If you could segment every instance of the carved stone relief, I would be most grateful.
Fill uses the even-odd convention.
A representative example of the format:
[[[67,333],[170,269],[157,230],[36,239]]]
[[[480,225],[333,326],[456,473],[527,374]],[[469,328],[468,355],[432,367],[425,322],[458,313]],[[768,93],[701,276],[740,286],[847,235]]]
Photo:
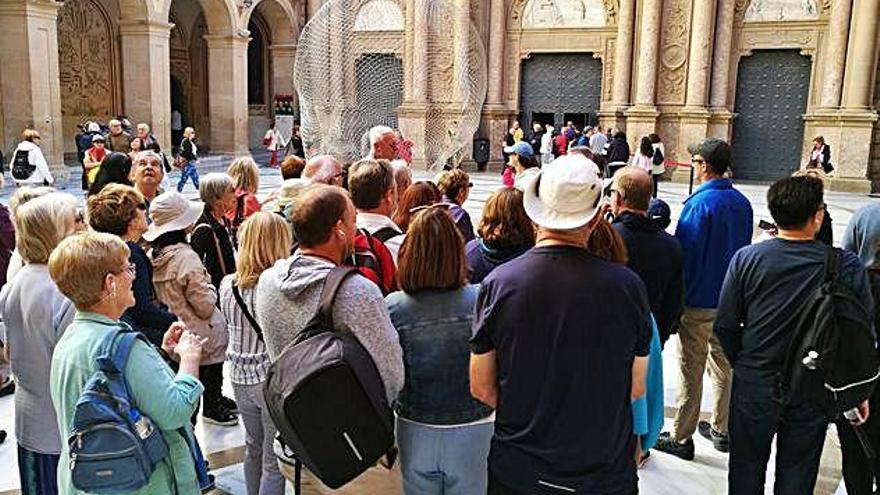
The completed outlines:
[[[533,28],[567,28],[590,27],[601,27],[607,24],[606,6],[604,0],[529,0],[522,12],[522,27],[526,29]]]
[[[61,111],[65,119],[65,127],[71,127],[83,121],[96,119],[106,123],[115,114],[114,104],[116,92],[115,81],[116,68],[114,55],[117,51],[114,42],[110,21],[100,5],[92,0],[65,1],[58,14],[58,35],[60,87],[62,100]]]
[[[616,40],[613,38],[608,38],[606,42],[604,57],[602,57],[603,64],[602,101],[605,102],[610,102],[613,98],[613,82],[615,59]]]
[[[358,12],[355,20],[354,31],[400,31],[404,30],[404,17],[400,7],[396,1],[392,0],[371,0],[362,6]]]
[[[690,0],[670,0],[664,14],[663,30],[661,34],[661,40],[660,65],[658,81],[657,102],[661,104],[684,104],[689,40]]]
[[[811,20],[818,19],[820,14],[819,7],[816,0],[752,0],[745,10],[744,17],[744,21],[749,22],[773,22],[795,20]]]

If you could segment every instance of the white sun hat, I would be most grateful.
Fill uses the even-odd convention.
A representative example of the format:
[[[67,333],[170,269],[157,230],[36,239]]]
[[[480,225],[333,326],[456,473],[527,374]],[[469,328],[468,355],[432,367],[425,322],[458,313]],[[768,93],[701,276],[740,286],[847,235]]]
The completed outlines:
[[[524,193],[524,208],[531,220],[541,227],[556,230],[569,230],[584,226],[593,218],[598,210],[602,194],[602,182],[597,164],[582,155],[575,154],[561,156],[552,162],[543,166],[541,171],[526,186]]]
[[[178,230],[183,230],[194,224],[202,214],[204,207],[203,203],[189,201],[181,194],[175,191],[170,191],[157,196],[149,205],[149,216],[152,221],[143,237],[146,241],[151,242],[163,234]]]

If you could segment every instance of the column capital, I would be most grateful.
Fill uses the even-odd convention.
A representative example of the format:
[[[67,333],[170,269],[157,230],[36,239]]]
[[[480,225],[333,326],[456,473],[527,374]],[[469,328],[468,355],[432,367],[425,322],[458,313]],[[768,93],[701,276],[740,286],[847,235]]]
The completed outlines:
[[[135,20],[123,20],[119,21],[120,34],[124,35],[129,34],[156,35],[170,37],[171,30],[175,25],[166,21],[143,19],[137,19]]]
[[[53,21],[57,18],[57,14],[62,4],[51,0],[27,0],[23,1],[4,0],[0,0],[0,15],[27,15]]]
[[[239,32],[234,34],[205,34],[203,37],[207,44],[209,49],[220,48],[242,48],[246,49],[250,39],[250,32],[246,30],[239,30]]]
[[[299,45],[295,43],[290,43],[288,44],[273,44],[268,47],[271,52],[279,54],[289,53],[291,54],[295,53]]]

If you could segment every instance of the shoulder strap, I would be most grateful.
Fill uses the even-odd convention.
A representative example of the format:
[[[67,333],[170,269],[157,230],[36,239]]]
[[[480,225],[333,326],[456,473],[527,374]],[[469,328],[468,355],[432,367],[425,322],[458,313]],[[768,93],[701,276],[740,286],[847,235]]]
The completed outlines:
[[[203,227],[207,227],[209,230],[214,241],[215,248],[216,252],[216,256],[220,265],[222,272],[225,277],[228,273],[224,258],[223,253],[220,246],[219,241],[213,228],[209,223],[203,223],[196,226],[193,231],[194,232],[198,230]]]
[[[836,281],[839,274],[840,254],[840,250],[829,246],[826,249],[824,267],[824,279],[825,283]]]
[[[383,243],[385,243],[389,240],[397,236],[402,235],[402,233],[389,226],[390,227],[385,227],[373,233],[371,236],[379,240]]]
[[[337,293],[342,283],[351,275],[358,271],[357,267],[339,266],[335,266],[330,272],[325,280],[323,288],[320,296],[317,316],[330,328],[334,328],[332,318],[332,313],[333,303]]]
[[[237,279],[233,279],[231,287],[234,298],[241,309],[245,317],[251,325],[258,338],[262,342],[264,342],[263,332],[256,320],[247,307],[240,293],[237,283]]]

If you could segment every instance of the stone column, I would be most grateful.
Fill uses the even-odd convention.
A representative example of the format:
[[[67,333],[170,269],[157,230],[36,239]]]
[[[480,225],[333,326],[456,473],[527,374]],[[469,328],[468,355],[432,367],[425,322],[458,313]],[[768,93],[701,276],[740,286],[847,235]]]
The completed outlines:
[[[716,15],[713,56],[711,75],[710,102],[710,118],[708,135],[729,140],[731,133],[731,123],[733,115],[728,107],[728,97],[730,85],[734,83],[730,79],[730,73],[733,33],[735,0],[718,0]]]
[[[638,139],[642,136],[655,132],[659,113],[655,105],[657,74],[659,63],[659,51],[661,22],[657,22],[662,16],[662,0],[643,0],[640,19],[638,57],[634,56],[634,63],[638,68],[636,83],[635,105],[631,107],[625,112],[626,120],[626,131],[632,149],[637,149]]]
[[[702,0],[693,3],[691,38],[687,77],[686,108],[693,110],[700,110],[704,112],[708,97],[708,87],[712,62],[712,41],[714,37],[714,22],[715,0]]]
[[[425,103],[428,95],[428,82],[427,73],[425,69],[429,63],[428,42],[427,38],[430,30],[427,17],[428,12],[424,0],[414,0],[415,9],[414,16],[413,51],[413,72],[412,77],[413,83],[413,101],[420,103]]]
[[[306,21],[310,20],[318,11],[322,6],[325,0],[307,0],[307,9],[306,13],[307,17]]]
[[[237,35],[205,35],[208,51],[209,116],[211,125],[211,151],[216,153],[241,154],[248,154],[247,54],[249,38]]]
[[[657,73],[659,58],[660,28],[661,24],[658,20],[662,18],[662,0],[645,0],[642,5],[639,52],[637,63],[639,68],[637,78],[636,95],[635,102],[637,107],[651,109],[655,109],[655,100]]]
[[[148,124],[164,150],[171,150],[170,125],[170,79],[169,40],[172,24],[162,21],[120,21],[120,30],[122,49],[121,61],[139,60],[139,63],[122,63],[123,95],[123,105],[125,113],[135,119],[133,123],[144,122]]]
[[[613,86],[612,99],[615,111],[622,111],[628,106],[630,99],[630,84],[632,72],[633,47],[635,8],[635,0],[621,0],[619,8],[617,34],[615,45]]]
[[[880,16],[880,1],[874,0],[855,0],[849,34],[849,45],[843,89],[842,106],[849,110],[862,110],[867,111],[871,106],[872,83],[875,67],[878,20]]]
[[[470,6],[472,1],[468,0],[455,0],[455,4],[453,52],[454,60],[453,76],[454,92],[453,101],[461,101],[467,98],[468,85],[467,70],[470,55],[469,48],[471,33]]]
[[[47,161],[56,179],[63,182],[66,178],[66,170],[63,164],[63,143],[57,31],[57,15],[60,4],[53,2],[30,0],[0,0],[0,24],[3,28],[0,32],[0,65],[2,72],[0,83],[0,108],[2,112],[3,134],[0,143],[4,150],[11,150],[20,140],[21,132],[27,127],[32,127],[40,133],[42,139],[40,145]]]
[[[505,0],[491,0],[490,9],[489,60],[489,83],[487,103],[497,105],[503,103],[503,91],[505,71],[504,70],[504,41],[506,29]]]
[[[837,108],[840,104],[841,92],[844,74],[850,25],[850,18],[852,7],[852,0],[837,0],[830,5],[832,10],[828,30],[828,39],[823,56],[824,72],[823,70],[820,108],[825,109]]]

